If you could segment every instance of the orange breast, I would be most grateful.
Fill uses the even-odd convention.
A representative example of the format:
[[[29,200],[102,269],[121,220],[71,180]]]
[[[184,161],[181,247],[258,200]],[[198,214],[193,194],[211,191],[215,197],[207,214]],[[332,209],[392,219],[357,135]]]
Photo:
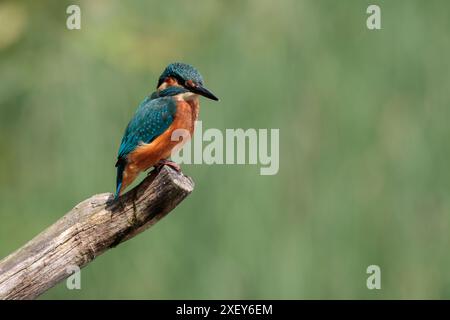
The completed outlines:
[[[168,158],[175,147],[179,147],[183,144],[187,142],[188,139],[179,139],[182,141],[172,141],[172,135],[175,130],[180,129],[187,130],[191,137],[194,131],[194,126],[198,116],[199,108],[199,103],[197,97],[191,101],[187,102],[183,100],[177,101],[177,110],[173,122],[167,130],[153,141],[151,143],[141,145],[128,155],[127,160],[128,165],[124,172],[135,177],[140,171],[144,171],[153,166],[160,160]]]

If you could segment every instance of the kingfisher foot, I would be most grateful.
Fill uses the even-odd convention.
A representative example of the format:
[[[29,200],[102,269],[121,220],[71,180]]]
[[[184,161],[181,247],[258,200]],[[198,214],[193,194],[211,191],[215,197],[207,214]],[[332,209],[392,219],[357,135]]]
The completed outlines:
[[[181,171],[181,167],[176,163],[172,161],[165,159],[163,160],[161,160],[154,166],[155,170],[160,171],[164,165],[166,165],[172,168],[176,171],[179,172]]]

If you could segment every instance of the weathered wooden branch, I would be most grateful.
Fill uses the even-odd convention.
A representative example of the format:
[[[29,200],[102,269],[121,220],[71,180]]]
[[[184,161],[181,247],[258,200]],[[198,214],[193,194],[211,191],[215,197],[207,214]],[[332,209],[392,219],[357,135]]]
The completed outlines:
[[[107,193],[96,195],[80,203],[64,216],[21,248],[0,261],[0,299],[34,299],[70,275],[67,271],[68,267],[76,265],[81,268],[107,250],[135,236],[157,222],[173,209],[193,190],[194,184],[191,179],[166,166],[158,172],[149,176],[138,186],[114,202],[112,193]]]

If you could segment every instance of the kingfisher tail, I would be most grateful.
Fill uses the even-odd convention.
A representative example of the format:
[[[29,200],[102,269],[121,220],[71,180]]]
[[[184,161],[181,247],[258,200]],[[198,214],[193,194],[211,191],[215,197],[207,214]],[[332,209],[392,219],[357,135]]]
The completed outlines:
[[[115,199],[116,199],[120,196],[121,186],[122,188],[123,173],[125,169],[126,165],[126,160],[123,158],[119,158],[116,163],[117,170],[116,185]]]

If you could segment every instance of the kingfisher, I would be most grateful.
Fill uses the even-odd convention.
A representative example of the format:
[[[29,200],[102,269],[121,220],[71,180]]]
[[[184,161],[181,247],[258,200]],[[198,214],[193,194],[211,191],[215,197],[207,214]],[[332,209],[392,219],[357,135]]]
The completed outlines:
[[[180,168],[176,163],[169,160],[170,154],[175,147],[179,148],[189,139],[172,139],[172,133],[176,130],[186,130],[189,134],[187,138],[192,137],[194,130],[194,126],[199,114],[199,95],[216,101],[220,100],[204,86],[203,76],[192,66],[184,63],[176,62],[168,65],[159,78],[155,92],[145,98],[140,104],[126,128],[120,145],[116,165],[117,171],[115,199],[117,199],[121,194],[136,178],[140,173],[152,167],[158,170],[166,164],[179,172]]]

